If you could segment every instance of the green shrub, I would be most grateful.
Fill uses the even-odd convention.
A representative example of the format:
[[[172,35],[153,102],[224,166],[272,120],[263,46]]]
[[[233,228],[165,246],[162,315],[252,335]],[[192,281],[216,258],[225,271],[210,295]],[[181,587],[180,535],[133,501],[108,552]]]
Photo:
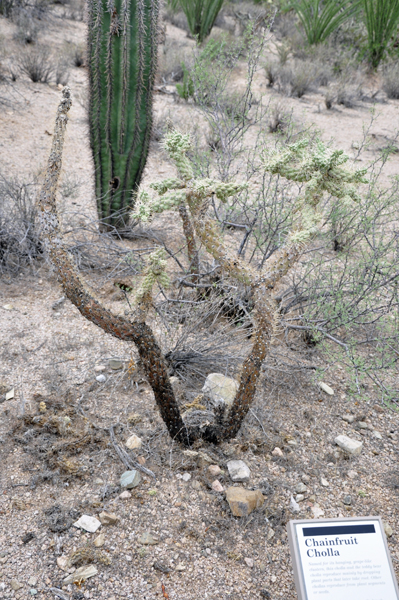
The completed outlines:
[[[369,64],[374,69],[376,69],[385,55],[398,26],[399,20],[399,0],[361,0],[362,4],[364,19],[367,30],[368,39],[367,42],[367,51]]]
[[[172,9],[181,8],[186,16],[191,35],[197,39],[198,43],[202,43],[210,33],[217,17],[222,7],[224,0],[172,0],[171,5]]]
[[[357,11],[359,5],[357,1],[351,2],[348,0],[324,0],[324,3],[320,0],[294,0],[292,6],[299,18],[304,28],[308,43],[311,44],[318,44],[324,42],[329,36],[334,31],[345,21]]]
[[[194,96],[194,86],[192,77],[189,70],[184,63],[182,63],[183,77],[182,83],[176,83],[176,89],[179,97],[187,101],[189,98]]]

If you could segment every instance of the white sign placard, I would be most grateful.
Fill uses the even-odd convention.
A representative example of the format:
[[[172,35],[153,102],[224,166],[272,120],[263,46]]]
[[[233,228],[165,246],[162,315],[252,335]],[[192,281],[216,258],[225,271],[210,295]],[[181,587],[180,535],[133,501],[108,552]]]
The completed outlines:
[[[295,521],[289,523],[289,539],[299,600],[399,600],[399,592],[386,541],[381,519],[376,516],[366,518]]]

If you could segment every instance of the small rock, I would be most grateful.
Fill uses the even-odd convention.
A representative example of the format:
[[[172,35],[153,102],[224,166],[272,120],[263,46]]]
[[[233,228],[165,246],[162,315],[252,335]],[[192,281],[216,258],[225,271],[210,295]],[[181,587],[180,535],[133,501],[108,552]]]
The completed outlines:
[[[183,472],[182,479],[183,481],[188,482],[191,478],[192,477],[190,473],[186,472],[184,474]]]
[[[64,555],[57,557],[57,559],[56,561],[59,568],[64,571],[68,571],[69,565],[69,560],[68,556]],[[34,584],[29,584],[32,585],[36,585]]]
[[[155,545],[159,542],[158,541],[154,539],[154,537],[149,533],[151,532],[144,532],[140,537],[138,541],[139,541],[140,544],[145,545]]]
[[[66,298],[67,297],[63,296],[62,297],[55,301],[52,305],[52,309],[55,310],[59,309],[65,302]]]
[[[359,429],[368,429],[368,425],[367,423],[363,421],[359,421],[358,424]]]
[[[30,591],[30,593],[32,596],[37,595],[38,591],[37,589],[33,588],[31,588]]]
[[[289,508],[292,513],[296,513],[300,512],[300,506],[291,495]]]
[[[104,533],[101,533],[95,538],[94,543],[93,541],[95,547],[99,547],[98,548],[103,546],[105,542],[105,537]]]
[[[132,497],[131,493],[127,490],[126,490],[119,494],[119,498],[123,500],[126,500],[131,498]]]
[[[66,577],[63,581],[63,585],[66,585],[74,583],[78,583],[83,581],[96,575],[98,572],[97,568],[93,565],[84,566],[79,568],[72,574]]]
[[[295,490],[298,493],[303,493],[307,492],[307,486],[302,482],[301,482],[296,485]]]
[[[94,484],[97,485],[102,485],[104,483],[103,479],[99,478],[97,478],[94,480]]]
[[[270,526],[268,529],[267,535],[267,539],[268,541],[274,537],[275,533],[275,532]]]
[[[352,502],[352,499],[350,495],[346,495],[343,500],[343,503],[348,506],[350,506]]]
[[[346,414],[342,416],[342,419],[350,424],[354,422],[355,417],[352,415]]]
[[[210,456],[203,452],[199,452],[198,455],[198,466],[201,468],[207,467],[214,462],[212,458]]]
[[[324,512],[318,504],[316,504],[310,508],[313,514],[314,518],[318,518],[324,516]]]
[[[353,470],[349,470],[347,474],[347,476],[351,479],[357,478],[358,474],[357,472]]]
[[[227,462],[227,466],[231,479],[236,482],[248,482],[250,477],[250,471],[247,465],[241,460],[233,460]]]
[[[201,490],[201,483],[197,480],[193,480],[191,485],[193,489],[198,491]]]
[[[382,438],[382,436],[380,432],[376,430],[372,432],[373,437],[375,437],[377,439],[381,440]]]
[[[384,411],[384,409],[379,405],[374,405],[373,408],[376,412],[381,413],[385,412]]]
[[[179,572],[181,572],[185,570],[186,568],[184,564],[183,563],[179,563],[176,567],[175,570]]]
[[[221,473],[221,468],[217,465],[209,465],[208,467],[208,471],[211,476],[214,477],[218,477]]]
[[[94,367],[94,371],[100,373],[106,370],[106,366],[104,365],[98,365]]]
[[[224,492],[224,489],[220,482],[217,480],[215,480],[212,484],[212,486],[211,486],[214,491],[217,492],[221,493]]]
[[[136,425],[142,421],[142,417],[137,413],[132,412],[134,413],[129,413],[127,420],[130,425]]]
[[[106,525],[109,526],[114,525],[119,521],[119,517],[115,514],[113,513],[102,512],[99,514],[99,518],[102,525]]]
[[[303,474],[301,478],[304,483],[309,483],[310,481],[310,477],[308,475],[304,474]]]
[[[274,583],[277,581],[277,577],[274,575],[273,574],[270,578],[270,580],[273,584]]]
[[[126,447],[133,450],[142,448],[142,439],[138,436],[136,434],[132,434],[126,441],[125,443]]]
[[[246,557],[245,556],[244,561],[249,568],[253,568],[254,564],[254,563],[253,559]]]
[[[363,443],[352,439],[344,435],[340,435],[335,438],[335,443],[341,448],[349,454],[353,456],[360,455],[363,445]]]
[[[82,515],[73,525],[76,527],[80,528],[91,533],[92,533],[96,532],[101,525],[100,521],[94,517],[87,515]]]
[[[225,376],[219,373],[212,373],[207,376],[204,386],[201,391],[215,403],[221,403],[226,404],[228,408],[232,405],[238,389],[238,382],[234,379]]]
[[[274,456],[283,457],[284,455],[282,451],[279,447],[277,447],[272,451],[272,455]]]
[[[30,577],[27,583],[31,586],[35,586],[36,585],[38,580],[36,579],[38,578],[31,576],[33,577]]]
[[[8,311],[12,311],[14,309],[13,305],[9,304],[5,304],[7,305],[3,305],[3,309]]]
[[[106,376],[102,374],[101,374],[97,376],[96,377],[96,381],[100,383],[104,383],[106,380]]]
[[[329,483],[325,478],[321,478],[320,482],[323,487],[329,487]]]
[[[265,589],[261,589],[260,592],[260,596],[266,600],[270,600],[271,599],[271,595],[269,591]]]
[[[297,494],[295,499],[298,503],[303,501],[305,498],[306,497],[302,494]]]
[[[383,522],[384,531],[387,537],[391,537],[393,535],[393,531],[391,527],[387,522]]]
[[[333,390],[330,386],[323,382],[319,382],[319,387],[327,394],[331,396],[334,395],[334,391]]]
[[[118,370],[122,369],[123,365],[123,363],[121,360],[117,359],[110,359],[108,365],[109,363],[109,367],[113,370]]]
[[[261,490],[252,491],[239,487],[229,487],[226,492],[226,499],[234,516],[242,517],[247,516],[255,509],[263,505],[264,501],[264,497],[260,491]]]
[[[183,455],[184,455],[189,458],[194,459],[195,459],[199,456],[199,452],[191,450],[183,450]]]
[[[139,471],[135,470],[130,470],[132,471],[126,471],[121,475],[120,480],[120,487],[128,489],[132,489],[138,486],[141,480],[141,476]]]
[[[12,590],[17,591],[23,587],[23,584],[19,582],[15,579],[12,579],[10,583]]]

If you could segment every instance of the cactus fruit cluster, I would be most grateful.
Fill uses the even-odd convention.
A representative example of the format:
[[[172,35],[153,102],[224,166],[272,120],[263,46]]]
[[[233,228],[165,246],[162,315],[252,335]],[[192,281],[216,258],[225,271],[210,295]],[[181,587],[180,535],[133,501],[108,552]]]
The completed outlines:
[[[89,95],[89,109],[90,141],[95,165],[95,190],[99,217],[104,224],[121,228],[127,223],[129,211],[134,205],[136,193],[147,158],[152,124],[152,104],[153,86],[157,63],[157,45],[159,0],[88,0],[88,58],[90,90]]]

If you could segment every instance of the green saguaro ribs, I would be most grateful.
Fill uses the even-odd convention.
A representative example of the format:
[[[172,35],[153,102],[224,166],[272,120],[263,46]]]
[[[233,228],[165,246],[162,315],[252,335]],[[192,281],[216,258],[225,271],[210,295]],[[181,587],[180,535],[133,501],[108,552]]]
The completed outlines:
[[[127,224],[129,210],[133,207],[137,190],[147,158],[152,124],[152,94],[157,61],[157,36],[159,0],[88,0],[89,20],[88,34],[89,80],[90,84],[89,105],[90,140],[95,166],[95,189],[99,216],[103,223],[121,228]]]

